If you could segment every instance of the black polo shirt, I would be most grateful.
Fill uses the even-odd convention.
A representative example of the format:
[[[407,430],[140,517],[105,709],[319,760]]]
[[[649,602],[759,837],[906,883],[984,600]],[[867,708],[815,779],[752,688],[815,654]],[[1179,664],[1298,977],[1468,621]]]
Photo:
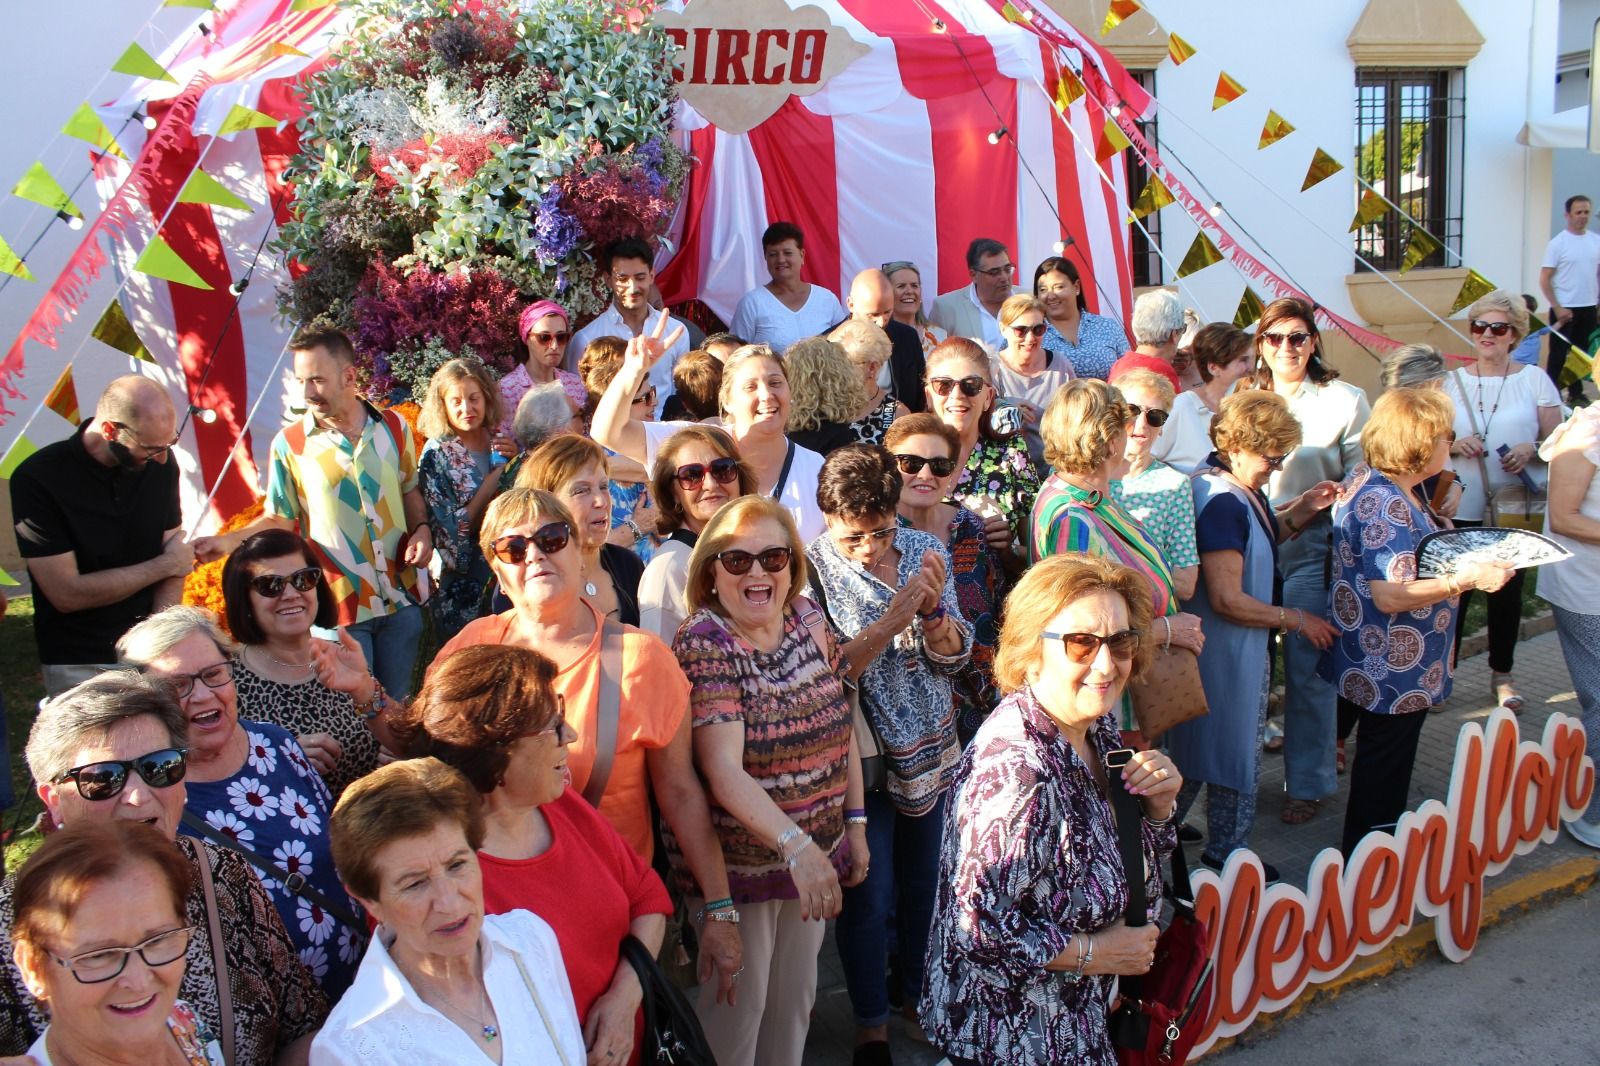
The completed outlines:
[[[19,550],[24,559],[50,557],[73,552],[80,573],[91,573],[143,563],[161,554],[164,532],[181,526],[177,462],[149,462],[136,472],[100,464],[84,447],[83,434],[90,423],[85,421],[73,436],[46,446],[20,463],[9,482]],[[54,665],[116,662],[115,641],[134,624],[148,615],[153,605],[154,584],[115,604],[66,613],[57,609],[35,584],[34,622],[41,663]]]

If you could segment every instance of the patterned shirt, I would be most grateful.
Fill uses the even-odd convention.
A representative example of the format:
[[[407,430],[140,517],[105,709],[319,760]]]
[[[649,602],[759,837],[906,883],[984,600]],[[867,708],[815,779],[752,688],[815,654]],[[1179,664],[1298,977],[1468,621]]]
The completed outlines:
[[[498,385],[502,401],[503,420],[496,431],[503,436],[511,436],[514,415],[522,399],[535,386],[523,362],[500,378]],[[572,371],[558,368],[555,372],[556,380],[560,382],[566,395],[581,412],[588,406],[588,395],[580,377]]]
[[[880,404],[860,420],[849,424],[849,430],[856,442],[871,445],[881,445],[890,427],[896,419],[898,412],[898,402],[893,395],[889,393]]]
[[[278,725],[297,737],[314,733],[328,733],[339,743],[341,753],[331,772],[323,777],[335,802],[347,785],[378,768],[379,742],[356,711],[354,699],[348,694],[330,689],[314,677],[296,684],[281,683],[258,674],[240,657],[233,660],[233,676],[240,718]]]
[[[1338,695],[1375,714],[1419,713],[1448,699],[1451,687],[1451,660],[1458,599],[1454,597],[1401,614],[1382,614],[1371,599],[1371,581],[1405,582],[1417,578],[1415,551],[1423,536],[1442,527],[1432,517],[1412,504],[1404,492],[1382,473],[1364,465],[1357,468],[1341,489],[1333,509],[1334,579],[1331,591],[1332,619],[1340,634],[1322,655],[1318,673],[1335,686]]]
[[[808,601],[798,599],[785,610],[784,633],[777,650],[763,653],[732,633],[714,612],[706,608],[690,616],[679,629],[672,649],[692,685],[690,701],[694,729],[732,721],[744,725],[743,769],[787,816],[813,840],[842,876],[848,866],[848,847],[843,845],[843,820],[851,720],[842,682],[843,668],[836,643],[826,660],[798,613],[815,609]],[[707,799],[726,863],[731,895],[737,904],[798,898],[790,872],[777,854],[707,793]]]
[[[1131,347],[1122,328],[1114,319],[1087,312],[1080,312],[1077,344],[1073,344],[1052,324],[1048,324],[1042,345],[1048,351],[1061,354],[1070,360],[1077,377],[1105,380],[1116,360]]]
[[[440,570],[440,584],[428,604],[436,623],[436,637],[441,643],[456,634],[468,622],[479,616],[482,591],[492,575],[479,546],[467,506],[487,476],[497,476],[492,464],[487,472],[481,469],[477,457],[454,435],[429,440],[421,452],[419,478]]]
[[[1179,609],[1172,582],[1171,567],[1160,547],[1143,527],[1115,499],[1072,485],[1053,474],[1045,483],[1035,503],[1032,529],[1033,561],[1056,554],[1076,552],[1097,556],[1131,567],[1149,577],[1154,599],[1154,614],[1158,617],[1177,613]]]
[[[914,529],[899,528],[893,544],[899,553],[896,586],[890,587],[859,564],[842,556],[828,535],[817,538],[806,550],[817,580],[824,586],[828,619],[847,643],[884,615],[896,592],[920,571],[925,553],[936,553],[944,559],[947,577],[941,603],[946,612],[945,626],[957,626],[961,642],[960,651],[946,657],[928,645],[919,617],[868,664],[859,679],[861,703],[882,743],[887,770],[885,788],[898,811],[911,817],[929,813],[952,783],[961,748],[956,737],[953,680],[971,656],[972,634],[961,613],[948,554],[937,538]]]
[[[1196,520],[1193,489],[1189,477],[1157,459],[1136,477],[1111,482],[1113,497],[1145,530],[1161,549],[1171,569],[1196,566],[1200,563],[1196,545]]]
[[[273,438],[265,509],[268,514],[296,521],[299,533],[311,544],[325,572],[337,602],[340,626],[388,615],[409,604],[417,580],[415,569],[404,564],[400,544],[407,530],[403,496],[418,487],[418,459],[415,440],[401,416],[363,404],[367,417],[357,441],[319,424],[312,413],[282,430]]]
[[[1105,975],[1073,980],[1071,974],[1044,970],[1079,933],[1097,931],[1125,917],[1127,888],[1110,801],[1065,736],[1027,687],[1007,697],[982,726],[964,757],[943,840],[920,1020],[931,1043],[949,1054],[995,1066],[1023,1063],[1064,1063],[1115,1066],[1117,1059],[1106,1030],[1106,1013],[1115,978]],[[1153,923],[1161,911],[1161,870],[1176,841],[1174,828],[1142,822],[1149,918]],[[1122,745],[1112,715],[1104,715],[1092,725],[1088,739],[1101,757]]]
[[[1006,519],[1018,544],[1026,545],[1029,518],[1042,480],[1029,453],[1024,438],[1020,436],[1004,439],[978,438],[952,490],[952,497],[982,517],[998,513]]]

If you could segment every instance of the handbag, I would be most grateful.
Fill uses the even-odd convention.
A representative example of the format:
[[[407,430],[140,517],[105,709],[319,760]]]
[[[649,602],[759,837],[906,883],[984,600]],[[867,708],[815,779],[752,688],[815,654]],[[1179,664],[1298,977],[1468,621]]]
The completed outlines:
[[[631,935],[626,935],[621,942],[621,953],[635,971],[643,991],[642,1003],[644,1027],[641,1061],[646,1066],[716,1066],[716,1060],[697,1017],[682,992],[671,983],[644,944]]]
[[[857,745],[861,765],[864,793],[879,792],[887,786],[887,765],[881,742],[862,707],[858,685],[841,675],[840,679],[851,714],[852,728]],[[820,588],[820,580],[811,582],[818,610],[801,613],[801,620],[816,643],[824,661],[828,662],[828,646],[822,635],[826,613],[826,599]]]
[[[1185,648],[1168,646],[1158,650],[1143,675],[1129,684],[1134,716],[1143,735],[1152,743],[1172,727],[1210,713],[1195,653]]]
[[[1173,904],[1173,920],[1158,938],[1152,966],[1145,974],[1119,978],[1120,999],[1108,1019],[1108,1029],[1120,1066],[1167,1066],[1184,1063],[1199,1037],[1210,1010],[1214,992],[1210,930],[1195,914],[1189,894],[1189,875],[1181,843],[1175,844],[1171,857],[1170,879],[1162,892]],[[1123,918],[1129,927],[1147,924],[1142,823],[1139,800],[1122,787],[1117,774],[1107,767],[1107,787],[1116,816],[1119,847],[1128,890],[1128,903]]]
[[[1485,493],[1485,509],[1483,519],[1485,525],[1518,528],[1538,533],[1544,530],[1546,506],[1546,493],[1525,481],[1526,475],[1518,481],[1491,491],[1489,473],[1484,453],[1476,457]],[[1463,403],[1474,435],[1483,439],[1487,448],[1487,440],[1477,423],[1477,418],[1470,404]],[[1458,369],[1454,372],[1457,376],[1457,388],[1464,400],[1466,394],[1463,370]]]

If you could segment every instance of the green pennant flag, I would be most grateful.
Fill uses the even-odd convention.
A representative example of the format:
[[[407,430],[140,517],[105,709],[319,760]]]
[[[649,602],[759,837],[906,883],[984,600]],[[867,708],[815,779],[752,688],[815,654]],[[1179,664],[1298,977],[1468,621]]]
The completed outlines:
[[[4,238],[0,238],[0,272],[12,275],[31,282],[35,278],[20,257],[16,255]]]
[[[1558,386],[1564,390],[1568,389],[1582,381],[1589,379],[1593,375],[1594,357],[1583,352],[1578,346],[1574,345],[1570,348],[1559,377]]]
[[[1250,287],[1246,286],[1233,319],[1233,325],[1240,329],[1247,329],[1260,319],[1264,311],[1264,306],[1260,298]]]
[[[117,144],[109,129],[89,104],[83,103],[72,115],[60,131],[76,139],[83,140],[101,151],[126,159],[125,153]]]
[[[247,212],[251,210],[251,206],[231,192],[219,182],[197,167],[186,182],[178,196],[178,202],[182,203],[211,205]]]
[[[337,3],[337,0],[295,0],[291,7],[291,12],[300,12],[316,10]]]
[[[148,79],[165,81],[176,84],[177,80],[152,56],[136,42],[130,44],[124,53],[113,65],[111,69],[115,72]]]
[[[1301,192],[1306,191],[1344,168],[1343,165],[1319,147],[1315,151],[1313,158],[1302,186]]]
[[[276,128],[281,124],[280,120],[243,105],[235,104],[231,108],[217,132],[217,136],[224,136],[256,128]]]
[[[37,446],[23,434],[19,434],[13,444],[0,459],[0,479],[9,480],[20,463],[38,450]]]
[[[209,291],[214,288],[192,269],[164,239],[158,235],[151,240],[134,265],[133,269],[151,276]]]
[[[1362,227],[1376,222],[1391,210],[1388,203],[1380,194],[1367,189],[1363,193],[1353,220],[1347,232],[1355,232]]]
[[[169,7],[195,8],[199,9],[210,10],[214,10],[214,4],[213,0],[164,0],[164,6]]]
[[[91,336],[103,343],[134,358],[153,363],[154,359],[143,344],[125,313],[120,301],[113,299],[106,309],[93,329]]]
[[[1131,211],[1132,217],[1136,219],[1143,218],[1175,202],[1175,198],[1158,176],[1152,175],[1144,188],[1137,197]]]
[[[1494,290],[1495,285],[1476,271],[1470,270],[1457,295],[1449,312],[1452,316],[1469,306],[1481,297]]]
[[[72,200],[69,195],[41,163],[36,160],[12,190],[12,195],[41,205],[54,212],[65,212],[70,215],[81,218],[83,213]]]
[[[1176,277],[1182,279],[1222,260],[1223,256],[1216,246],[1203,231],[1197,233],[1194,240],[1185,255],[1178,268]]]
[[[1419,226],[1412,225],[1398,273],[1402,276],[1415,267],[1423,260],[1441,248],[1440,244]]]
[[[0,569],[0,586],[8,586],[12,587],[19,586],[20,582],[3,569]]]

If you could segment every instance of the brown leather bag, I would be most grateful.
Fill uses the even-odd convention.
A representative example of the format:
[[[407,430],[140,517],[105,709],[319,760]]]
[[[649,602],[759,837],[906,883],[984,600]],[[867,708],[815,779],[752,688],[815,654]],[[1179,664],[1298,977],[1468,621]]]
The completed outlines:
[[[1134,716],[1145,738],[1152,743],[1174,726],[1207,714],[1209,710],[1195,653],[1184,648],[1170,646],[1157,650],[1149,667],[1141,679],[1129,683]]]

